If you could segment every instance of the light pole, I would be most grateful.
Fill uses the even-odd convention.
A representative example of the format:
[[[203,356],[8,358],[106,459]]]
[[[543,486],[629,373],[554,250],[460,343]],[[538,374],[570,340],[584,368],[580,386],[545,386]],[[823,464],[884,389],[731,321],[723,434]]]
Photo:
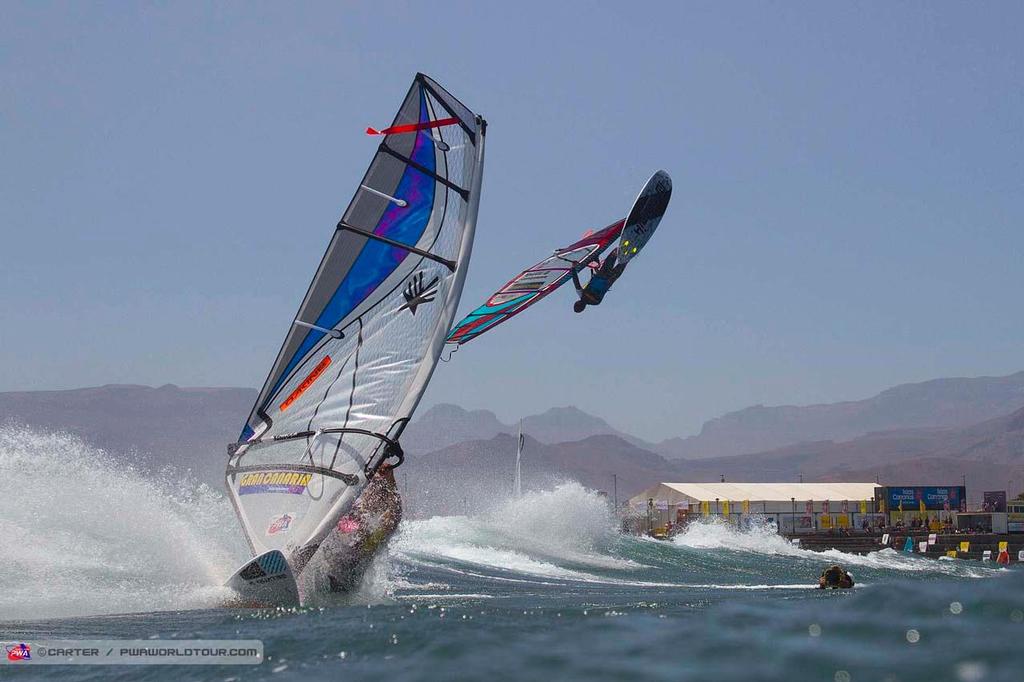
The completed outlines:
[[[795,517],[795,497],[791,497],[792,512],[791,513],[791,528],[793,533],[796,534]]]

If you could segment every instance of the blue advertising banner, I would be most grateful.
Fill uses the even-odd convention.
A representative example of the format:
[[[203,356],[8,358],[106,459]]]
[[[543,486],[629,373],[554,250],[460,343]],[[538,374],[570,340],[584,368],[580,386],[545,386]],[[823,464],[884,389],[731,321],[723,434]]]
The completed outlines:
[[[939,487],[925,486],[916,486],[912,487],[886,487],[886,506],[891,511],[898,511],[901,504],[904,511],[916,511],[920,509],[920,501],[924,501],[926,510],[937,510],[960,511],[966,509],[966,489],[962,486]]]

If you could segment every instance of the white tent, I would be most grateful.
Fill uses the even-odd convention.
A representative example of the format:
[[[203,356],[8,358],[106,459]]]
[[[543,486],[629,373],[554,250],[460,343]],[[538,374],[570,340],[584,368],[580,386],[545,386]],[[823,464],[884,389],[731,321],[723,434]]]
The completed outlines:
[[[659,523],[676,520],[678,511],[694,514],[735,517],[744,513],[764,515],[786,529],[857,525],[864,513],[873,514],[875,483],[674,483],[664,482],[655,485],[629,499],[629,505],[640,514],[652,513],[652,521]]]
[[[736,502],[749,501],[752,508],[756,507],[756,511],[790,511],[794,501],[803,505],[810,501],[815,502],[815,511],[822,511],[821,504],[826,500],[831,502],[873,500],[877,483],[672,483],[664,482],[651,487],[630,499],[630,506],[646,508],[649,499],[666,502],[671,506],[688,506],[705,501],[712,502],[716,500]],[[830,511],[840,511],[837,506]]]

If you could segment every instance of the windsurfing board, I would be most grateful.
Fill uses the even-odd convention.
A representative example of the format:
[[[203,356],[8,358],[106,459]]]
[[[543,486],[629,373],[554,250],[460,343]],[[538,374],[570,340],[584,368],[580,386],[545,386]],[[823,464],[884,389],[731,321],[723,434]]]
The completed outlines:
[[[282,552],[275,549],[264,553],[252,559],[235,572],[224,585],[239,594],[235,604],[246,607],[300,606],[300,598],[296,580],[291,568]]]
[[[638,196],[625,220],[618,247],[618,264],[625,264],[640,253],[657,228],[664,214],[671,197],[672,185],[670,176],[664,170],[659,170],[651,176]]]

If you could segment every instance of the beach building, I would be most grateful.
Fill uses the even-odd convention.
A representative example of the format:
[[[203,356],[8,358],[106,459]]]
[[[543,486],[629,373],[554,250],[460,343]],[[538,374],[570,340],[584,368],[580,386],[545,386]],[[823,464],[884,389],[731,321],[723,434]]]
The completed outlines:
[[[876,482],[832,483],[681,483],[663,482],[652,486],[630,499],[629,504],[634,513],[649,521],[649,527],[663,526],[669,523],[683,523],[698,517],[717,517],[741,525],[751,518],[759,517],[775,524],[781,532],[788,533],[825,529],[860,528],[865,521],[873,525],[884,518],[875,499],[878,486]]]

